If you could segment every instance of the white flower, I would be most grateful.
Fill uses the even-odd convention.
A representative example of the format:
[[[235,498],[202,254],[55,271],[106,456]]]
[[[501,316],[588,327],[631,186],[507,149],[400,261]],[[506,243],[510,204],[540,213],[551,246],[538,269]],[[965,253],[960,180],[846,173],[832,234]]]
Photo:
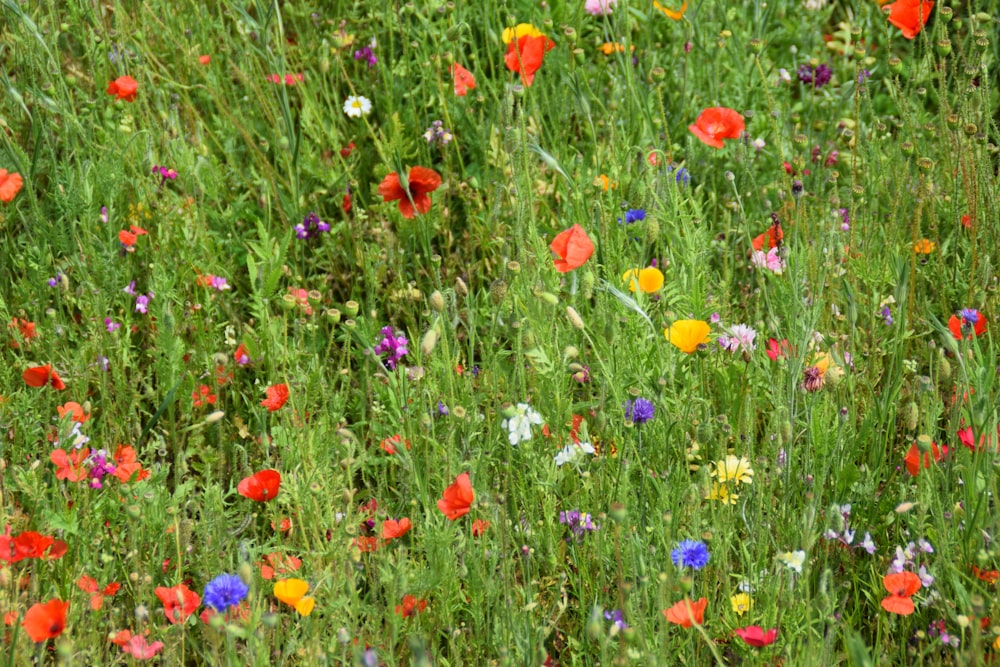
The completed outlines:
[[[806,554],[804,550],[796,550],[778,555],[777,559],[789,568],[801,574],[803,566],[805,562]]]
[[[756,331],[752,328],[743,324],[738,324],[727,330],[727,335],[724,335],[719,338],[719,343],[722,348],[732,352],[735,352],[741,349],[747,352],[753,352],[755,348],[755,343]]]
[[[575,463],[579,461],[587,454],[591,455],[595,454],[595,448],[588,442],[582,442],[578,443],[572,443],[564,447],[555,457],[556,466],[561,466],[566,463]]]
[[[543,420],[540,414],[532,409],[527,403],[520,403],[515,408],[516,412],[513,416],[502,421],[502,427],[508,430],[508,438],[511,444],[515,446],[524,441],[530,440],[532,436],[531,427],[532,424],[542,424]]]
[[[346,115],[350,117],[360,117],[368,114],[372,108],[372,104],[370,100],[363,96],[350,96],[344,103],[343,109]]]

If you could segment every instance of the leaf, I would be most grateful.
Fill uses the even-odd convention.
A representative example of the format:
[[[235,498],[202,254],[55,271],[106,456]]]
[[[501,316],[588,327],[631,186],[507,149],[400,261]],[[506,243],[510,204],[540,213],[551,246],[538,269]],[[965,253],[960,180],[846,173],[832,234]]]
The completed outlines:
[[[655,327],[651,319],[633,298],[609,284],[607,281],[602,281],[601,289],[610,293],[614,296],[624,305],[637,313],[655,330]]]

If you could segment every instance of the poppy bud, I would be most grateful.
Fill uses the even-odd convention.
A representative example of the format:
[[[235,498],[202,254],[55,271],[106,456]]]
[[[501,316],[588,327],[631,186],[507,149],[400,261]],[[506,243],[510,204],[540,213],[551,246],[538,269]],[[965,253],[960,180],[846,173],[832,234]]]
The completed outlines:
[[[422,355],[429,356],[435,348],[438,341],[438,333],[436,329],[432,327],[423,336],[420,343],[420,350]]]
[[[905,154],[910,155],[914,152],[914,146],[912,142],[908,141],[904,141],[900,147],[901,151]]]
[[[344,305],[344,311],[348,318],[354,318],[358,314],[360,306],[357,301],[349,300]]]
[[[917,428],[919,420],[919,409],[915,401],[910,401],[904,405],[902,413],[903,422],[905,427],[908,431],[912,431]]]
[[[562,352],[564,359],[576,359],[579,355],[579,350],[574,346],[566,346]]]
[[[289,312],[293,311],[297,306],[297,301],[294,295],[290,294],[284,294],[278,304],[283,311]]]
[[[943,39],[938,41],[936,46],[938,54],[942,56],[948,56],[952,51],[952,42],[948,39]]]
[[[559,300],[557,296],[549,292],[536,292],[535,295],[540,299],[552,306],[558,305]]]
[[[457,277],[455,283],[455,289],[456,293],[463,297],[468,295],[468,288],[465,282],[459,277]]]
[[[356,321],[353,319],[348,319],[343,322],[345,328],[350,329],[354,329],[356,326]]]
[[[245,585],[249,586],[253,580],[254,574],[252,566],[248,562],[244,561],[238,566],[237,573],[240,579]]]
[[[576,30],[572,27],[568,26],[564,28],[563,33],[567,40],[571,45],[575,45],[577,38],[577,34]]]
[[[791,422],[788,420],[784,420],[779,427],[779,436],[783,445],[791,444],[793,435]]]
[[[938,376],[942,382],[946,382],[949,380],[952,374],[952,369],[950,363],[944,354],[942,349],[938,362]]]
[[[941,6],[938,11],[938,16],[946,22],[950,22],[953,17],[953,8],[946,6]]]
[[[919,452],[923,453],[927,453],[931,451],[933,443],[931,437],[925,434],[922,434],[917,437],[916,442],[917,447]]]
[[[585,329],[585,323],[577,312],[572,306],[568,306],[566,310],[566,314],[572,326],[580,330]]]
[[[443,311],[445,306],[444,298],[442,294],[439,290],[435,290],[429,297],[429,304],[434,311],[439,313]]]
[[[585,299],[590,299],[593,295],[593,290],[596,282],[596,278],[594,272],[588,268],[582,275],[581,286],[581,293]]]
[[[341,318],[341,314],[339,310],[335,309],[327,309],[324,313],[328,321],[329,321],[333,324],[339,323]]]
[[[888,65],[891,72],[898,74],[903,71],[903,63],[901,59],[897,56],[893,56],[888,59]]]

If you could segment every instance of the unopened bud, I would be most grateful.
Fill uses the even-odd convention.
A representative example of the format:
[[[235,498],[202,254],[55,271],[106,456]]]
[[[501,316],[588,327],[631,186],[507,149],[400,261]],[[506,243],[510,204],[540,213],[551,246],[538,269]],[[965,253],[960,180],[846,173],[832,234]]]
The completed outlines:
[[[919,410],[915,401],[910,401],[904,405],[902,417],[904,426],[908,431],[912,431],[917,428],[919,421]]]
[[[572,306],[568,306],[566,310],[566,314],[572,326],[580,330],[585,329],[585,323],[577,312]]]
[[[215,411],[206,416],[204,420],[206,424],[213,424],[223,419],[225,415],[224,411],[218,410],[220,411]]]
[[[551,306],[557,306],[559,301],[558,297],[550,292],[545,292],[539,291],[534,293],[538,298],[542,300]]]
[[[439,290],[435,290],[430,296],[428,300],[430,306],[434,311],[439,313],[443,311],[445,307],[445,301],[443,295]]]
[[[432,327],[423,336],[420,343],[420,351],[423,356],[429,356],[435,348],[439,337],[436,328]]]
[[[465,282],[459,277],[457,277],[455,283],[455,289],[456,293],[463,297],[468,296],[468,288]]]

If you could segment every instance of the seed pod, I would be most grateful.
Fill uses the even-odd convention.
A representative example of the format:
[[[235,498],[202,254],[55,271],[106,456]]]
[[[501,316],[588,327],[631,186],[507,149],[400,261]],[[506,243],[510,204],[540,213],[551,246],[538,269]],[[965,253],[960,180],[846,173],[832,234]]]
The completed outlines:
[[[903,424],[908,431],[912,431],[916,429],[919,421],[919,410],[915,401],[910,401],[904,405],[902,413]]]
[[[791,422],[788,420],[784,420],[779,427],[779,436],[781,439],[783,445],[791,444],[793,435],[792,426]]]
[[[489,292],[491,300],[494,305],[499,305],[504,299],[507,293],[507,283],[501,279],[495,279],[491,285]]]

